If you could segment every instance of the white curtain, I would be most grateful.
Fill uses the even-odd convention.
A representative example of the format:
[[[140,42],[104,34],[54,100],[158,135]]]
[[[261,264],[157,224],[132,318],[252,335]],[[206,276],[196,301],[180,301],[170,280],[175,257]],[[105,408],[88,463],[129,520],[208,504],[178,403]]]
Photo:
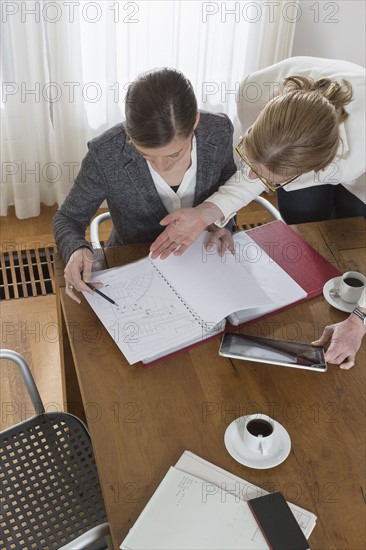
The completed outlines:
[[[235,94],[241,80],[246,73],[290,55],[294,27],[292,11],[283,17],[284,5],[290,2],[252,0],[227,2],[177,1],[101,1],[49,2],[44,0],[3,2],[2,21],[3,90],[1,112],[3,120],[2,147],[1,215],[6,216],[8,204],[15,204],[16,215],[20,218],[38,216],[41,202],[47,205],[61,204],[70,189],[87,149],[87,141],[123,119],[125,94],[128,84],[140,73],[154,67],[168,66],[178,68],[192,81],[200,108],[226,113],[235,121],[236,109]]]
[[[260,29],[258,55],[257,58],[257,70],[267,67],[291,56],[296,23],[301,16],[301,9],[298,0],[279,0],[275,2],[267,2],[267,14],[262,20]]]
[[[52,167],[47,164],[54,156],[52,144],[52,127],[49,110],[49,104],[42,99],[42,91],[48,79],[47,57],[44,45],[44,27],[42,21],[29,20],[28,24],[23,24],[15,18],[9,18],[7,23],[2,25],[1,45],[3,74],[1,111],[2,125],[2,141],[1,146],[2,168],[1,191],[1,214],[6,215],[7,204],[17,204],[17,215],[21,218],[38,215],[40,199],[47,204],[54,204],[53,185],[48,181],[53,178]],[[42,173],[50,172],[45,178]]]

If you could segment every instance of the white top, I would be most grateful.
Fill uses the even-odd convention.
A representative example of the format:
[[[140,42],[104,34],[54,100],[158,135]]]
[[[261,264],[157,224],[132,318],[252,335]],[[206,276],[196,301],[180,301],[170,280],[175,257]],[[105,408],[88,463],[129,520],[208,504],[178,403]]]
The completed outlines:
[[[243,135],[253,123],[269,100],[275,95],[283,78],[292,75],[301,75],[310,77],[315,80],[326,77],[339,81],[343,79],[348,80],[352,85],[354,97],[351,103],[345,107],[350,117],[340,126],[341,142],[334,161],[324,170],[317,173],[313,171],[302,175],[284,188],[286,192],[306,188],[312,185],[333,184],[341,184],[366,204],[365,163],[365,69],[351,62],[310,57],[293,57],[249,75],[242,81],[237,94],[237,110]],[[247,204],[266,189],[260,180],[251,180],[239,171],[207,200],[217,205],[224,214],[224,218],[217,225],[224,225],[239,209]]]
[[[195,135],[193,134],[191,156],[191,165],[185,173],[176,193],[172,188],[154,168],[148,160],[147,163],[157,191],[165,207],[169,213],[181,208],[187,208],[192,207],[193,203],[196,184],[197,164],[197,148]]]

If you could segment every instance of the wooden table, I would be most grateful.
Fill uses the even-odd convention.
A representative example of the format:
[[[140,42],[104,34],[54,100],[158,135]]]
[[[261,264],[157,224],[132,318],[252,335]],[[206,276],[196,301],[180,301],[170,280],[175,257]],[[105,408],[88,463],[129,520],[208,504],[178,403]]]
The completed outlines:
[[[79,306],[65,295],[61,264],[58,262],[60,319],[65,329],[62,350],[65,367],[65,390],[71,393],[73,368],[76,372],[82,400],[92,439],[115,548],[119,545],[165,474],[186,449],[269,491],[280,490],[287,499],[315,513],[319,518],[309,542],[313,549],[364,549],[366,545],[364,528],[365,490],[365,348],[358,351],[356,367],[346,372],[332,365],[325,374],[227,359],[218,355],[219,340],[214,340],[144,369],[140,364],[130,367],[85,300]],[[237,417],[256,412],[268,414],[284,425],[291,437],[292,447],[290,455],[281,465],[269,470],[255,470],[238,464],[226,451],[223,440],[226,426]],[[295,225],[295,230],[341,271],[354,270],[365,271],[365,223],[362,218]],[[343,320],[348,315],[333,308],[321,296],[249,325],[247,330],[265,336],[309,342],[318,337],[326,324]],[[107,250],[106,258],[109,267],[144,256],[148,248],[144,244]],[[71,412],[75,412],[75,399],[68,393]]]

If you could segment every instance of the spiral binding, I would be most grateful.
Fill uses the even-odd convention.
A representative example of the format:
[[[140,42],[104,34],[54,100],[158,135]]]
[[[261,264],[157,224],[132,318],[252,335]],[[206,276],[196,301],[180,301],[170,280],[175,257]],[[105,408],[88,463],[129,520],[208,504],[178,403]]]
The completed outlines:
[[[152,264],[154,268],[158,273],[159,275],[173,291],[178,297],[179,299],[190,313],[193,317],[200,325],[203,330],[207,331],[207,324],[198,314],[184,299],[176,289],[170,282],[162,273],[150,258],[149,259],[150,263]]]

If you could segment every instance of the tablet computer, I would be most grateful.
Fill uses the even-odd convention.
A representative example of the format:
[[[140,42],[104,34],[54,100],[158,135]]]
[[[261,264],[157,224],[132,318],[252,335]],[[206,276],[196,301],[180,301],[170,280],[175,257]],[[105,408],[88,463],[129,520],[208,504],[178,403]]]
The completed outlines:
[[[222,356],[251,361],[311,370],[322,372],[327,371],[327,366],[324,355],[324,348],[302,343],[251,336],[235,333],[225,332],[222,338],[219,353]]]

